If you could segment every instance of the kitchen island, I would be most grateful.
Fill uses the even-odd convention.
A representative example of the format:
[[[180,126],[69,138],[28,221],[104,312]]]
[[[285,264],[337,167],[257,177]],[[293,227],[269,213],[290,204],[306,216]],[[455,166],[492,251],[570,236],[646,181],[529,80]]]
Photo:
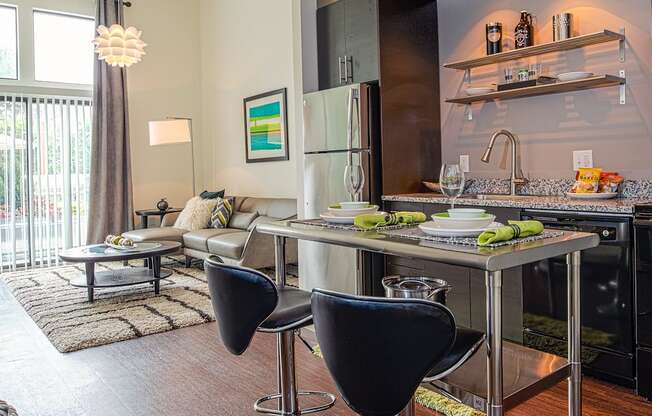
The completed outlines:
[[[486,296],[486,340],[484,350],[443,380],[423,386],[437,391],[445,391],[469,405],[486,412],[489,416],[502,416],[506,410],[567,378],[569,382],[568,398],[569,404],[568,415],[581,416],[580,307],[579,295],[581,251],[595,247],[599,244],[599,238],[595,234],[566,231],[555,237],[520,244],[491,248],[455,245],[394,237],[375,231],[354,231],[338,230],[287,221],[267,224],[259,224],[256,229],[260,233],[273,235],[275,239],[277,284],[285,285],[286,269],[285,241],[289,238],[332,244],[370,252],[472,268],[484,272]],[[502,274],[503,270],[542,260],[565,254],[568,272],[568,359],[503,341],[503,283]]]

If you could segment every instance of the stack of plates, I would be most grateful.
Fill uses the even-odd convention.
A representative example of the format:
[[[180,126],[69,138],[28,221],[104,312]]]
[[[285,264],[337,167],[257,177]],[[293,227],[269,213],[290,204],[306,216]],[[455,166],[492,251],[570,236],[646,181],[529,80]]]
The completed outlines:
[[[336,224],[354,224],[354,218],[358,215],[377,213],[379,208],[377,205],[371,205],[367,203],[363,203],[353,207],[345,206],[348,204],[340,204],[329,207],[328,212],[320,214],[320,216],[325,222]]]
[[[495,221],[495,216],[490,214],[485,213],[475,218],[451,218],[448,213],[432,214],[432,221],[421,224],[418,227],[426,234],[439,237],[476,237],[486,230],[492,228],[496,228],[503,225]]]

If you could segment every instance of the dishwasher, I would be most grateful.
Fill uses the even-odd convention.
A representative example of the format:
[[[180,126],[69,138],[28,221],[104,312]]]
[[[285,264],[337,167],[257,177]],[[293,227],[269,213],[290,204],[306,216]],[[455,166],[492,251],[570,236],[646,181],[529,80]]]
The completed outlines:
[[[592,213],[576,213],[524,210],[521,215],[522,220],[537,220],[542,222],[546,228],[595,233],[601,237],[599,246],[582,252],[580,300],[581,304],[582,346],[583,372],[594,377],[631,388],[635,386],[635,364],[633,294],[634,288],[632,226],[632,218]],[[566,302],[567,284],[566,260],[563,256],[533,263],[523,267],[523,307],[524,345],[532,348],[565,356],[567,331],[567,306]]]

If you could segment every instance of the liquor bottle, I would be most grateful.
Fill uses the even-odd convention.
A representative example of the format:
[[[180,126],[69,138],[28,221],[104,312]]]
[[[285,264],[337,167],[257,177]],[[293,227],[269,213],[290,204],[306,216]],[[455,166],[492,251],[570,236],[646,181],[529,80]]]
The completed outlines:
[[[521,17],[519,22],[515,29],[515,48],[517,49],[526,47],[533,46],[533,32],[532,15],[527,12],[524,9],[521,13]]]
[[[502,52],[502,24],[499,22],[491,22],[486,24],[486,43],[487,55],[490,55]]]

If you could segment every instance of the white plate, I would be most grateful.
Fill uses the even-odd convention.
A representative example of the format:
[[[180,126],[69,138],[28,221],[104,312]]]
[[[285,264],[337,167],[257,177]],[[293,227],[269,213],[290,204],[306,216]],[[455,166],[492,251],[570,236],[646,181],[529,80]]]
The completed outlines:
[[[562,82],[571,81],[589,78],[595,75],[591,72],[587,72],[577,71],[576,72],[572,72],[562,73],[557,75],[558,80]]]
[[[322,213],[321,215],[320,213],[320,218],[329,223],[334,224],[353,224],[355,216],[350,216],[346,217],[342,216],[337,216],[333,215],[330,213]],[[386,213],[382,212],[378,211],[377,214],[384,214]]]
[[[352,209],[346,208],[348,209],[340,208],[329,208],[328,213],[333,216],[346,217],[353,217],[357,215],[367,214],[371,214],[377,212],[379,208],[376,204],[371,207]]]
[[[488,214],[480,218],[455,218],[439,216],[433,214],[431,217],[433,223],[442,228],[461,230],[467,229],[476,230],[491,225],[495,220],[495,215]]]
[[[487,227],[476,229],[459,229],[443,228],[437,225],[433,222],[427,222],[419,225],[418,227],[425,233],[432,236],[441,237],[476,237],[486,230],[489,229],[501,227],[503,224],[496,222],[492,223]]]
[[[567,192],[566,194],[568,198],[575,199],[591,200],[602,199],[610,199],[614,198],[618,196],[618,192],[591,193],[577,193]]]
[[[495,88],[493,87],[488,86],[485,86],[481,87],[469,87],[464,90],[467,95],[470,96],[485,94],[492,93],[490,92],[495,92]]]

